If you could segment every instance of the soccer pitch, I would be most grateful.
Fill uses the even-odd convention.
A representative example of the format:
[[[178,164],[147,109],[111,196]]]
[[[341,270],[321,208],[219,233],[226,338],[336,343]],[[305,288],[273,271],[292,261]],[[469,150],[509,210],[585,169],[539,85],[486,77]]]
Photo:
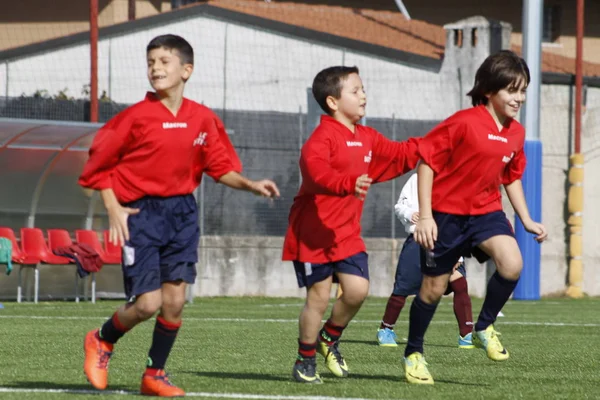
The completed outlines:
[[[349,366],[350,376],[344,379],[336,378],[325,369],[322,357],[318,356],[318,369],[325,382],[321,385],[307,385],[293,382],[291,372],[297,349],[297,318],[302,306],[301,299],[233,298],[200,298],[185,308],[183,325],[167,366],[173,382],[188,392],[189,397],[221,399],[296,399],[319,400],[356,399],[597,399],[600,395],[598,364],[600,357],[600,299],[551,299],[533,302],[509,302],[503,310],[507,316],[498,320],[496,327],[512,358],[499,364],[488,359],[482,349],[462,350],[457,348],[457,328],[450,298],[443,298],[426,337],[425,355],[436,385],[425,387],[405,383],[401,362],[404,347],[402,342],[398,348],[381,348],[376,345],[375,336],[387,299],[369,298],[342,337],[340,348]],[[86,381],[83,372],[83,337],[88,330],[99,327],[121,302],[103,301],[96,304],[61,302],[33,304],[5,303],[0,312],[0,399],[98,399],[97,393]],[[131,399],[137,396],[154,324],[153,319],[137,327],[118,343],[109,370],[109,389],[102,394],[107,398]],[[395,329],[400,340],[406,337],[410,299]],[[475,317],[481,305],[481,300],[473,300]]]

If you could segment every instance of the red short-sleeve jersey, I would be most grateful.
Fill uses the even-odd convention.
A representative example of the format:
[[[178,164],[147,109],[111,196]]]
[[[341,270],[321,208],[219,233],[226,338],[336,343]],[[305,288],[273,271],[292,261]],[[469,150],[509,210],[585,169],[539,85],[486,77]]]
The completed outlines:
[[[112,188],[118,200],[122,203],[127,203],[148,195],[166,197],[192,193],[198,185],[204,172],[216,180],[228,172],[233,171],[241,172],[241,164],[222,123],[215,113],[206,107],[184,98],[177,115],[173,115],[152,93],[148,93],[145,100],[126,109],[107,122],[97,133],[89,150],[89,158],[79,179],[79,185],[97,190]]]
[[[500,186],[521,178],[526,165],[524,150],[525,132],[523,126],[516,120],[510,120],[508,125],[499,131],[495,121],[485,106],[482,105],[458,112],[438,125],[419,142],[419,155],[435,172],[432,193],[432,209],[435,211],[459,215],[480,215],[502,209]]]

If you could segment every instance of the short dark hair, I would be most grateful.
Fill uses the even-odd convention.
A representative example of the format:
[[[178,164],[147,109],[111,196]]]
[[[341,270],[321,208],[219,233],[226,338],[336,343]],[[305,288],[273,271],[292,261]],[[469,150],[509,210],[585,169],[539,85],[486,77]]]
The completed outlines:
[[[331,115],[332,111],[327,104],[326,99],[330,96],[339,99],[341,95],[342,85],[343,87],[342,81],[346,79],[349,75],[354,73],[359,74],[359,69],[355,66],[351,67],[341,66],[334,66],[325,69],[319,72],[314,79],[312,87],[313,96],[324,112]]]
[[[147,54],[152,50],[159,48],[163,48],[171,50],[176,50],[180,59],[183,64],[194,64],[194,54],[192,46],[183,38],[179,36],[171,34],[167,34],[158,36],[151,40],[147,46]]]
[[[505,88],[518,85],[521,80],[525,80],[527,86],[530,82],[530,73],[526,61],[513,52],[508,50],[503,50],[490,56],[489,55],[478,69],[476,73],[474,86],[467,95],[471,97],[473,106],[476,106],[481,104],[486,105],[488,100],[485,94],[494,94]]]

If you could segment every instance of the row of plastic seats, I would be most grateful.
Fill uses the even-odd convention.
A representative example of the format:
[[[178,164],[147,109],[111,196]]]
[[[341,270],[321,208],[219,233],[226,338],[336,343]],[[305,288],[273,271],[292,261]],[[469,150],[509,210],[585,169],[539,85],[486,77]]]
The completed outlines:
[[[73,263],[70,259],[53,254],[52,250],[60,247],[73,245],[73,241],[68,231],[63,229],[47,229],[47,242],[42,230],[38,228],[20,228],[20,246],[13,229],[5,227],[0,227],[0,236],[12,241],[12,261],[19,265],[18,278],[17,301],[21,303],[22,295],[22,267],[34,268],[34,302],[38,303],[39,285],[39,271],[38,266],[41,264],[62,265]],[[104,247],[101,243],[96,232],[91,230],[75,230],[75,239],[77,243],[86,244],[92,248],[98,253],[104,264],[121,264],[121,248],[109,242],[109,231],[103,231]],[[75,300],[79,302],[79,276],[76,271],[75,290]],[[95,304],[95,274],[91,274],[92,280],[92,289],[91,300]]]

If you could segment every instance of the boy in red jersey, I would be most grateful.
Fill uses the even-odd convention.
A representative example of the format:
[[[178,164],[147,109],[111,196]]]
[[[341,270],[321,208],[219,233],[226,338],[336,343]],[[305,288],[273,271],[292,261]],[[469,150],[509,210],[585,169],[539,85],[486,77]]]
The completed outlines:
[[[506,360],[510,355],[499,340],[492,324],[517,285],[523,263],[513,230],[502,209],[500,185],[504,186],[511,203],[527,231],[534,234],[539,243],[548,237],[544,225],[531,220],[525,199],[521,179],[526,163],[524,152],[525,131],[515,119],[524,100],[530,77],[526,62],[511,51],[502,51],[488,57],[477,71],[474,86],[468,95],[472,97],[473,108],[458,112],[434,128],[419,144],[419,153],[422,160],[417,170],[420,216],[415,229],[414,238],[421,246],[421,266],[424,276],[420,291],[413,301],[410,312],[409,336],[404,359],[405,377],[409,383],[434,384],[423,356],[423,338],[441,297],[445,291],[452,268],[462,255],[472,255],[482,262],[492,257],[498,269],[488,283],[486,296],[474,330],[474,345],[485,349],[489,358],[496,361]]]
[[[193,70],[193,49],[185,39],[174,35],[163,35],[153,39],[147,46],[147,74],[154,93],[148,93],[143,101],[128,108],[109,121],[96,135],[89,151],[89,159],[78,182],[84,187],[99,190],[109,216],[110,242],[123,245],[123,270],[125,289],[129,302],[121,307],[100,328],[89,332],[84,341],[85,356],[84,371],[88,380],[96,389],[106,389],[108,364],[115,343],[130,329],[153,316],[158,311],[146,370],[142,377],[141,394],[169,397],[185,395],[184,391],[171,384],[164,371],[164,367],[181,325],[186,286],[195,280],[199,234],[197,205],[192,193],[199,184],[204,172],[219,182],[236,189],[246,190],[267,197],[279,196],[277,186],[269,180],[251,181],[240,175],[241,165],[220,120],[210,109],[183,97],[184,87]]]
[[[293,260],[299,286],[308,288],[306,302],[299,319],[298,357],[293,369],[294,380],[306,383],[322,383],[316,368],[316,351],[324,356],[327,368],[338,377],[347,377],[348,368],[338,349],[339,337],[359,309],[368,293],[369,283],[368,257],[360,233],[360,222],[364,199],[370,185],[394,178],[412,169],[417,163],[417,140],[413,139],[400,143],[389,140],[373,129],[356,124],[365,115],[366,95],[356,67],[329,67],[315,76],[312,88],[315,99],[328,115],[322,116],[320,124],[303,146],[299,163],[302,175],[302,184],[291,208],[283,252],[283,260]],[[332,282],[339,282],[343,290],[342,296],[336,300],[330,317],[321,329],[321,320],[328,306]]]

